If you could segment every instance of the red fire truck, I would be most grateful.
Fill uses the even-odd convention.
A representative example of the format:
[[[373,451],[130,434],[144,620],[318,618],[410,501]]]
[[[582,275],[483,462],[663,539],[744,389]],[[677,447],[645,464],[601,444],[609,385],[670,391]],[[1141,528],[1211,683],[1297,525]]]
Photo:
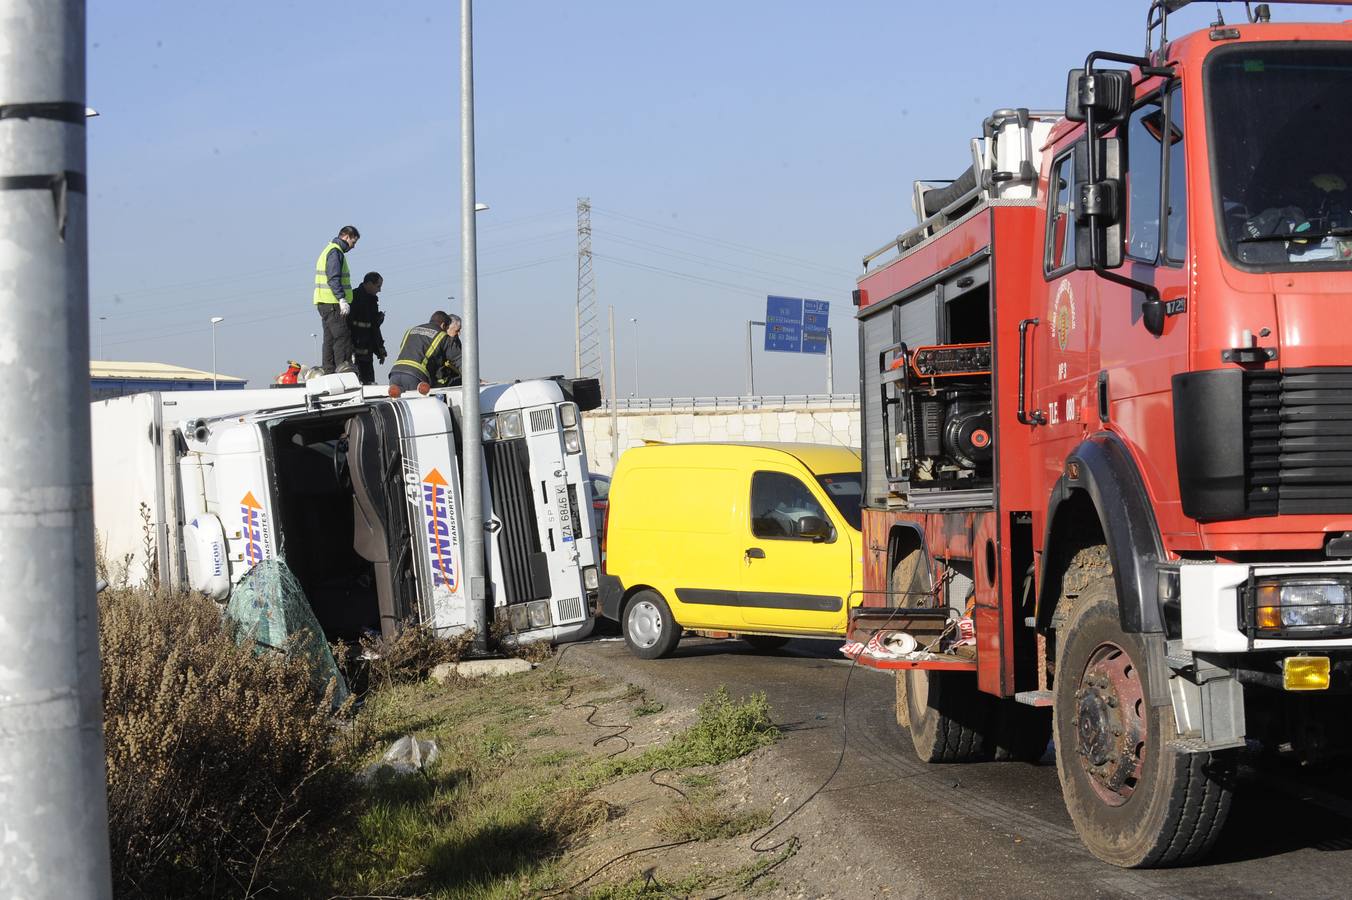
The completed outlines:
[[[1209,851],[1228,812],[1240,751],[1313,762],[1348,749],[1352,719],[1352,215],[1352,25],[1272,22],[1267,3],[1175,40],[1168,18],[1189,0],[1155,0],[1149,7],[1145,57],[1095,51],[1069,78],[1065,111],[1000,110],[985,120],[968,172],[952,183],[916,183],[913,202],[920,223],[866,257],[858,285],[864,442],[864,602],[851,618],[851,635],[882,647],[857,654],[861,664],[898,669],[898,714],[921,757],[934,762],[1041,757],[1053,738],[1065,802],[1083,842],[1102,860],[1131,868],[1187,863]]]

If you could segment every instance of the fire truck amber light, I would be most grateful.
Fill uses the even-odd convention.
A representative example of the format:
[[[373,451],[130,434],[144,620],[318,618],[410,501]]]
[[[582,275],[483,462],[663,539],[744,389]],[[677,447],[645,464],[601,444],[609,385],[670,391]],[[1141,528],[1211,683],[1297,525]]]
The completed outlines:
[[[1286,691],[1311,691],[1328,689],[1330,684],[1330,658],[1323,656],[1293,656],[1285,658],[1283,666],[1283,685]]]
[[[1297,634],[1308,634],[1323,630],[1336,631],[1352,628],[1352,582],[1344,578],[1318,578],[1314,579],[1277,579],[1260,582],[1254,586],[1254,623],[1259,630]]]

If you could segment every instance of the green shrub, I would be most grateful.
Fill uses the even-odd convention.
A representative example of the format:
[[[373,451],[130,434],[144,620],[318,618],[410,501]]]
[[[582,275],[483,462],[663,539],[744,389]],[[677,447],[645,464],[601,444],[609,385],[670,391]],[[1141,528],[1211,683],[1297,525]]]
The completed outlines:
[[[253,648],[237,646],[214,603],[205,599],[107,590],[99,599],[110,836],[116,889],[121,896],[246,896],[264,886],[277,849],[325,809],[325,798],[341,793],[330,789],[339,748],[329,712],[332,688],[325,697],[315,696],[306,660],[277,653],[255,657]]]

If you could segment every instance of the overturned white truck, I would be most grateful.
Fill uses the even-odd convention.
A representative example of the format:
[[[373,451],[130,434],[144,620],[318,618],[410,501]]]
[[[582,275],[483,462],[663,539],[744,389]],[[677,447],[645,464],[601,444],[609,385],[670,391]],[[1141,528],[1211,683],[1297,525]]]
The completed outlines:
[[[464,574],[461,443],[461,387],[391,398],[383,387],[361,387],[353,375],[323,376],[297,388],[243,391],[145,393],[92,403],[95,525],[100,551],[115,577],[198,591],[224,601],[251,569],[268,559],[285,560],[329,639],[351,639],[374,630],[391,636],[403,622],[421,622],[447,637],[465,630],[470,592]],[[554,378],[484,386],[480,393],[485,469],[481,474],[485,506],[488,618],[507,642],[570,641],[589,635],[594,623],[599,555],[591,517],[591,491],[581,430],[581,412],[600,403],[595,380]]]

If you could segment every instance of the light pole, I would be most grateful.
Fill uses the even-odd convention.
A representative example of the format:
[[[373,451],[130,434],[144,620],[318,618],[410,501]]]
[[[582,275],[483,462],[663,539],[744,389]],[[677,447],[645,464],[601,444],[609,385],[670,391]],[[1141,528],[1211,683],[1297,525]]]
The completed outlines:
[[[636,399],[639,394],[639,363],[638,340],[638,324],[639,320],[635,317],[631,317],[629,320],[633,326],[633,359],[634,377],[633,392],[632,394]]]
[[[97,321],[100,323],[98,327],[97,338],[96,344],[98,344],[97,351],[101,359],[103,356],[102,351],[101,340],[103,331],[103,327],[102,323],[106,322],[109,317],[107,316],[99,316]]]
[[[316,346],[316,361],[314,365],[319,365],[322,354],[322,349],[319,333],[311,333],[310,337],[315,340]]]
[[[214,392],[217,388],[217,369],[216,346],[216,326],[225,319],[219,316],[215,316],[210,318],[212,341],[212,388]]]

